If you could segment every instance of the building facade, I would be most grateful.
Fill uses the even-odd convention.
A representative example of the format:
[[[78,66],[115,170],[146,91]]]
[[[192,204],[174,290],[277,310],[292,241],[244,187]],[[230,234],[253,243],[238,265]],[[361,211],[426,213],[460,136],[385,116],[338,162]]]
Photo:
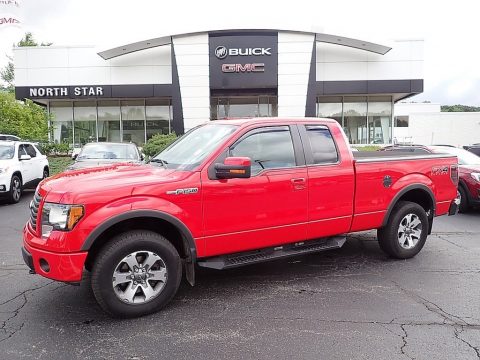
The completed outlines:
[[[440,144],[449,145],[460,147],[477,143],[480,143],[480,112],[441,112],[441,104],[400,102],[395,104],[394,113],[394,140],[399,143],[430,145]]]
[[[97,53],[94,47],[24,47],[14,49],[17,99],[28,98],[46,106],[52,115],[51,126],[53,141],[81,145],[90,141],[131,141],[143,145],[153,134],[174,132],[180,134],[204,122],[219,119],[258,116],[298,117],[313,116],[334,118],[342,124],[351,144],[387,144],[393,141],[393,103],[423,91],[423,41],[417,40],[394,41],[391,47],[349,38],[317,33],[276,30],[224,30],[167,36],[129,44]]]

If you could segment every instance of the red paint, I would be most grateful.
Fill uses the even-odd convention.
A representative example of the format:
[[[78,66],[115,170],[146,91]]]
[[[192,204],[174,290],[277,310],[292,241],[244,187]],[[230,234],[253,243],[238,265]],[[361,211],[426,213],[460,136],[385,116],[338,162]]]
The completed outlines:
[[[85,215],[71,232],[54,231],[47,239],[41,238],[41,225],[34,231],[28,223],[24,231],[24,246],[33,255],[35,271],[43,276],[62,281],[79,281],[87,253],[81,250],[86,238],[99,226],[107,220],[132,210],[154,210],[166,213],[182,222],[194,237],[198,258],[256,249],[344,233],[381,227],[388,210],[397,194],[410,185],[423,185],[431,190],[435,198],[437,215],[445,214],[456,195],[456,187],[450,179],[450,174],[432,174],[432,169],[456,164],[455,157],[413,160],[384,161],[380,159],[374,162],[360,163],[353,160],[351,151],[337,122],[330,120],[308,119],[253,119],[220,121],[216,123],[237,125],[238,129],[218,146],[199,166],[191,171],[166,169],[160,166],[119,164],[104,168],[95,168],[64,173],[43,181],[39,188],[42,199],[39,214],[44,201],[85,205]],[[338,163],[322,165],[297,164],[296,168],[266,169],[248,179],[210,179],[212,167],[233,143],[250,131],[265,126],[292,125],[292,133],[303,124],[328,126],[336,143],[339,157]],[[227,165],[250,166],[251,159],[243,157],[228,157],[222,162]],[[43,272],[38,262],[42,256],[50,263],[50,273]],[[391,186],[385,188],[383,180],[388,175],[391,179]],[[299,143],[300,152],[309,151]],[[183,193],[184,189],[199,189]]]

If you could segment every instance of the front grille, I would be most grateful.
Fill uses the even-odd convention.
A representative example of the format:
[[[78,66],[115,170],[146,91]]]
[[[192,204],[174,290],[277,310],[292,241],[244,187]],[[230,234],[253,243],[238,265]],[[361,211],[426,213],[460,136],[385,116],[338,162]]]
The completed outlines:
[[[37,230],[37,223],[39,206],[42,199],[37,190],[35,194],[31,203],[30,210],[30,226],[31,224],[33,230]]]

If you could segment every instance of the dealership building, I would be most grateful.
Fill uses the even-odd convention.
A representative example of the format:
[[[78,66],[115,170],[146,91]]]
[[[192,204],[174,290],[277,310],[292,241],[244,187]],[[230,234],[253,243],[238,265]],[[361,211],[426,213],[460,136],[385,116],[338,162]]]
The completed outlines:
[[[174,132],[180,134],[202,123],[227,118],[276,116],[281,117],[327,117],[336,119],[343,127],[351,144],[388,144],[392,142],[394,122],[393,111],[394,103],[423,91],[423,40],[393,40],[388,46],[330,34],[279,30],[222,30],[165,36],[133,43],[99,52],[95,47],[23,47],[14,49],[16,99],[30,99],[45,106],[51,114],[52,140],[78,145],[91,141],[132,141],[141,145],[154,134]]]

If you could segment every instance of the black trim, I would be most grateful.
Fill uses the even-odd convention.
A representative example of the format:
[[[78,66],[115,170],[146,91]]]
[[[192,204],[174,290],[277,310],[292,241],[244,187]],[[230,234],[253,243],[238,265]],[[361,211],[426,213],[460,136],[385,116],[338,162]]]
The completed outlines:
[[[174,131],[178,136],[184,134],[184,120],[182,100],[180,87],[179,80],[178,70],[177,66],[174,46],[172,40],[171,47],[171,52],[172,74],[172,106],[173,118],[171,123]]]
[[[317,95],[339,95],[362,94],[384,94],[397,93],[418,94],[423,92],[423,79],[406,79],[402,80],[361,80],[339,81],[316,81],[316,91]]]
[[[211,97],[219,97],[240,96],[278,96],[278,88],[259,88],[251,89],[211,89],[210,92]]]
[[[434,195],[430,188],[425,185],[421,184],[413,184],[404,188],[399,192],[395,196],[391,201],[382,223],[382,227],[386,225],[393,209],[396,204],[403,195],[412,190],[421,190],[426,192],[430,196],[432,207],[432,216],[434,216],[436,209],[436,204]]]
[[[194,239],[191,233],[185,224],[178,219],[164,212],[153,210],[132,210],[110,218],[98,226],[91,232],[82,245],[81,251],[88,251],[101,234],[111,227],[123,221],[135,218],[154,218],[164,220],[176,227],[181,233],[188,246],[185,250],[190,254],[192,264],[196,262],[196,248]]]
[[[305,166],[306,162],[304,147],[302,143],[301,136],[299,130],[298,125],[290,125],[290,132],[292,137],[294,149],[295,158],[297,167],[298,166]]]
[[[317,117],[316,110],[316,52],[316,41],[314,41],[313,44],[311,59],[309,78],[307,90],[306,102],[305,111],[305,117]]]
[[[17,100],[27,99],[38,100],[51,100],[64,99],[68,100],[77,99],[101,99],[124,98],[142,98],[165,97],[171,97],[174,90],[174,84],[126,84],[122,85],[76,85],[72,86],[68,85],[62,86],[25,86],[15,87],[15,96]],[[67,89],[68,95],[33,97],[30,96],[30,89],[34,89],[37,88],[60,88]],[[94,96],[79,96],[75,95],[74,88],[81,88],[84,87],[93,88],[102,87],[102,95]],[[173,68],[172,70],[172,77],[173,75]]]
[[[30,273],[31,272],[35,273],[32,255],[22,246],[21,250],[22,252],[22,256],[25,263],[30,269]]]
[[[317,124],[311,123],[307,123],[305,124],[299,124],[298,127],[302,143],[303,143],[306,162],[306,166],[313,165],[338,165],[341,161],[340,153],[335,139],[331,133],[331,129],[326,125]],[[337,161],[335,162],[315,163],[314,160],[313,153],[307,131],[307,126],[313,126],[323,128],[329,131],[335,147],[337,154]]]

